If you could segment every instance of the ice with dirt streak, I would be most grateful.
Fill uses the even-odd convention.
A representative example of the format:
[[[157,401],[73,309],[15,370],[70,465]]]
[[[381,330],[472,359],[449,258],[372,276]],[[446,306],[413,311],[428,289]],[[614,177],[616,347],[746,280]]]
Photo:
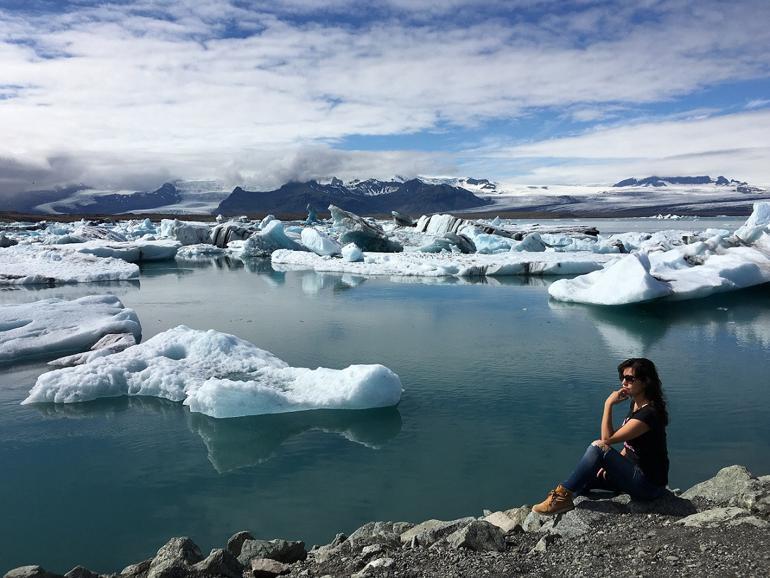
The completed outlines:
[[[353,365],[340,370],[325,368],[312,369],[291,367],[271,353],[233,335],[210,330],[196,330],[181,325],[155,336],[143,343],[111,355],[94,359],[80,366],[51,371],[40,376],[23,404],[43,402],[66,403],[82,402],[104,397],[143,395],[163,398],[184,403],[193,411],[219,418],[278,413],[317,409],[363,409],[394,406],[400,401],[402,389],[400,377],[382,365]]]
[[[70,353],[85,351],[105,335],[115,333],[131,333],[137,341],[141,338],[141,325],[134,310],[124,307],[120,300],[112,295],[93,295],[71,300],[51,298],[30,303],[0,306],[0,363],[13,363],[30,359],[53,358]]]

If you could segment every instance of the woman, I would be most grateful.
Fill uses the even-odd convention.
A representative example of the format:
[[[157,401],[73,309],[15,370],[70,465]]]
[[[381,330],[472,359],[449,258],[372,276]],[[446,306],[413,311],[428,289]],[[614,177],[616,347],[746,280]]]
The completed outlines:
[[[570,477],[551,492],[543,502],[534,506],[532,510],[538,514],[553,515],[574,509],[573,497],[588,489],[597,488],[608,489],[630,494],[632,498],[646,500],[653,499],[663,494],[667,485],[669,464],[666,442],[666,427],[668,423],[668,415],[661,382],[653,362],[644,358],[630,358],[617,366],[622,388],[610,394],[605,402],[601,425],[601,439],[592,442]],[[632,399],[628,415],[619,430],[614,431],[612,413],[613,406],[629,398]],[[624,446],[620,453],[610,446],[622,442]]]

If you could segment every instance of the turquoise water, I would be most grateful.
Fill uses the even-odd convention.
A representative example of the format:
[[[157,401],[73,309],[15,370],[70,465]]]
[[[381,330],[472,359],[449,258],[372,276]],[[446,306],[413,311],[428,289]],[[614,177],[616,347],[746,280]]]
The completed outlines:
[[[99,291],[113,292],[140,314],[145,338],[179,324],[234,333],[296,366],[340,368],[352,363],[382,363],[399,374],[405,390],[399,407],[373,411],[311,412],[221,420],[190,413],[184,406],[152,398],[114,399],[76,405],[18,405],[46,364],[3,367],[0,376],[0,571],[31,562],[62,573],[79,563],[98,571],[114,571],[151,555],[172,535],[189,535],[204,549],[222,546],[231,533],[245,528],[262,538],[286,537],[321,544],[372,519],[411,520],[458,517],[537,501],[568,472],[587,444],[598,436],[602,402],[616,383],[615,365],[626,356],[648,355],[659,365],[673,418],[669,431],[672,487],[688,487],[726,465],[741,462],[757,473],[770,473],[767,371],[770,346],[770,291],[767,286],[698,301],[611,309],[565,305],[548,300],[548,280],[519,278],[483,283],[438,283],[273,271],[269,263],[220,260],[201,263],[163,263],[144,266],[141,283],[0,291],[2,304],[57,296],[71,298]]]

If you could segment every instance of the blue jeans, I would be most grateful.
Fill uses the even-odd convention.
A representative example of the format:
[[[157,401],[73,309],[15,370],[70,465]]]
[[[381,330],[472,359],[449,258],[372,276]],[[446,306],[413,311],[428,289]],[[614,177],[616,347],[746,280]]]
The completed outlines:
[[[633,499],[650,500],[656,498],[663,494],[665,488],[655,485],[648,480],[640,468],[631,461],[612,448],[605,452],[597,446],[590,445],[570,476],[562,485],[576,495],[586,490],[597,488],[608,489],[628,493]],[[606,481],[595,476],[601,467],[606,471]]]

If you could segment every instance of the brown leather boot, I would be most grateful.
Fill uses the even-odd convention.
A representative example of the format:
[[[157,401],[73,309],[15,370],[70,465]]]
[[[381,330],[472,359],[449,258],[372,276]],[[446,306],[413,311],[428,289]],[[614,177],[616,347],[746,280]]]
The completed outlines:
[[[538,514],[545,515],[553,515],[569,511],[574,509],[573,498],[573,493],[560,484],[556,489],[552,490],[544,501],[532,507],[532,511]]]

